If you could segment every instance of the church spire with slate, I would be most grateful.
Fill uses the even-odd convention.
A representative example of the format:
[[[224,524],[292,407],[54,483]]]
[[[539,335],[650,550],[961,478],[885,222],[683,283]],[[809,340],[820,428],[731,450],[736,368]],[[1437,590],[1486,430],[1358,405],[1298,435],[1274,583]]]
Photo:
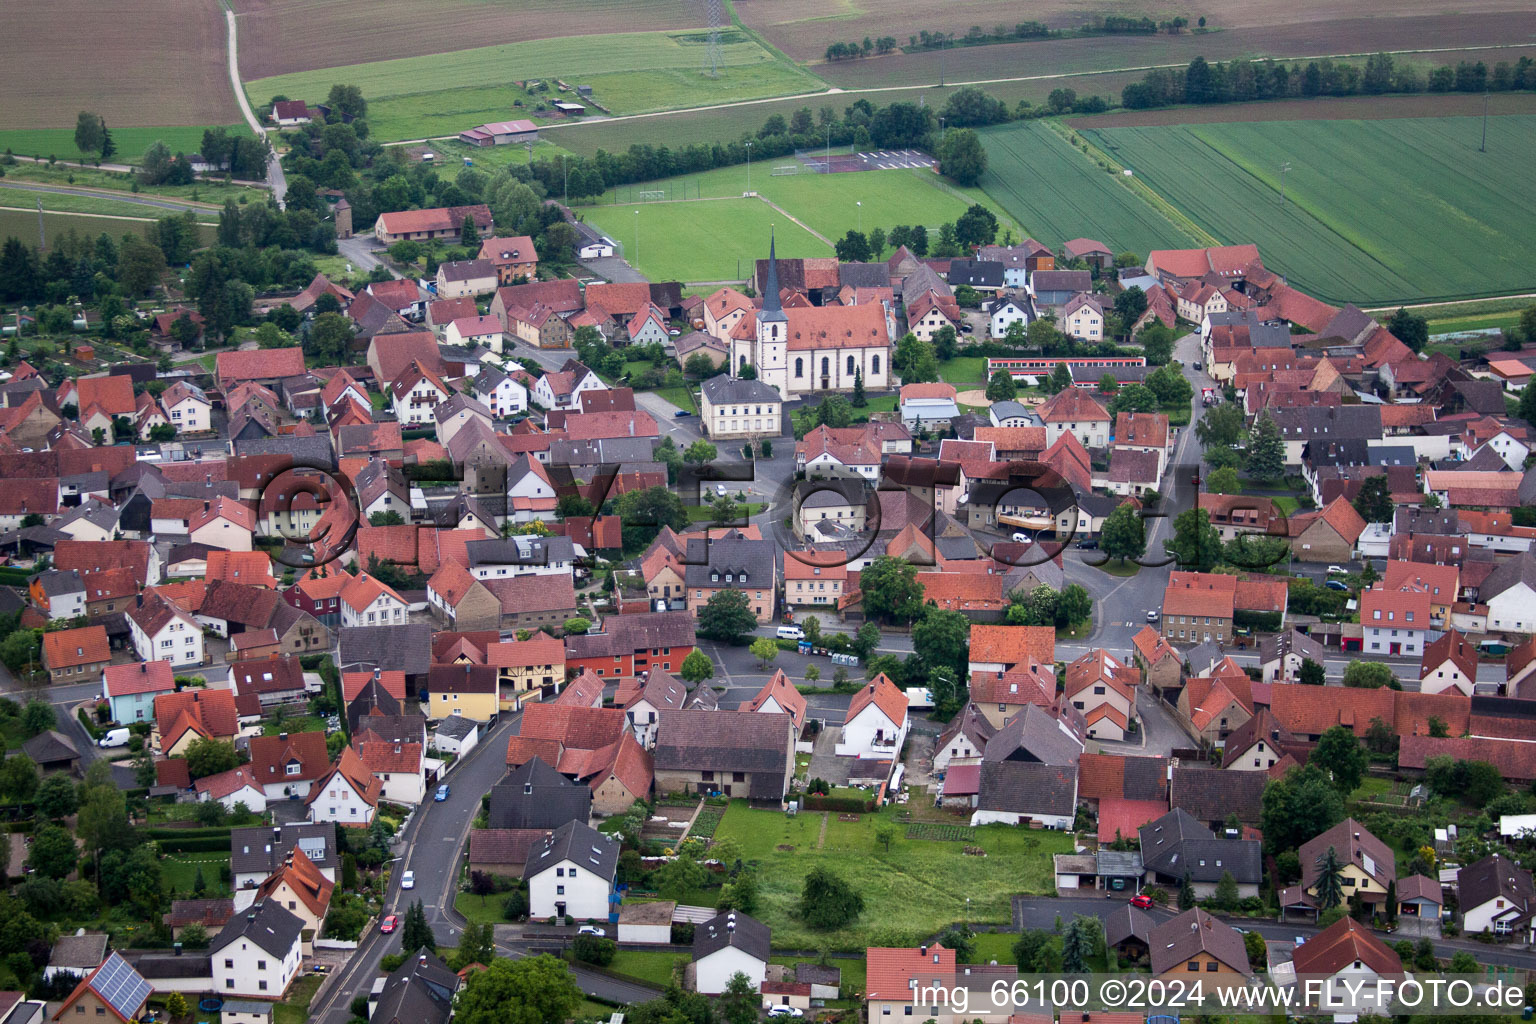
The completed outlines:
[[[776,265],[775,240],[771,234],[770,245],[770,253],[766,278],[763,291],[763,306],[757,317],[760,322],[785,322],[787,318],[782,310]]]

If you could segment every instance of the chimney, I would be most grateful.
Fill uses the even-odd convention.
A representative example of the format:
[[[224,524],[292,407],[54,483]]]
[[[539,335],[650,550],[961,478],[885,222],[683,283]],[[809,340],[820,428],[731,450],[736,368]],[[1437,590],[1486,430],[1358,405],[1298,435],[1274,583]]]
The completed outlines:
[[[279,739],[285,741],[288,739],[288,733],[283,732],[279,734]]]
[[[919,947],[920,953],[924,956],[926,956],[928,948],[926,944]]]

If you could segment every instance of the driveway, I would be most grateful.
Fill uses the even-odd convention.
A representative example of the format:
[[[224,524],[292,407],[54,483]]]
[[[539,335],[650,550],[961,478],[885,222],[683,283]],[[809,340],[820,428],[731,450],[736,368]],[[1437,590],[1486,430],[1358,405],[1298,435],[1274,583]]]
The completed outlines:
[[[627,261],[620,257],[615,256],[595,259],[581,262],[581,266],[594,275],[614,283],[630,283],[649,282],[647,278],[634,269]]]
[[[835,747],[841,737],[841,727],[828,725],[817,737],[813,747],[812,759],[808,769],[807,778],[820,778],[832,786],[844,786],[848,783],[853,759],[835,755]]]
[[[1174,748],[1189,748],[1195,743],[1177,723],[1167,706],[1144,688],[1137,688],[1137,706],[1142,726],[1138,736],[1127,742],[1100,742],[1101,752],[1134,756],[1140,755],[1168,757]]]

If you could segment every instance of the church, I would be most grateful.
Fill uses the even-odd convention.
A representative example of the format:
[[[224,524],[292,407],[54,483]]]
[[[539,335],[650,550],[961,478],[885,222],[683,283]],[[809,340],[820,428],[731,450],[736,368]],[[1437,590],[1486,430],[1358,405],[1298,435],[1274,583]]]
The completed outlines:
[[[744,315],[730,333],[730,371],[737,377],[745,365],[752,365],[759,380],[776,389],[785,401],[820,391],[851,391],[859,374],[866,389],[883,389],[889,386],[891,328],[884,303],[818,306],[793,304],[787,310],[781,302],[774,248],[772,241],[762,308]]]

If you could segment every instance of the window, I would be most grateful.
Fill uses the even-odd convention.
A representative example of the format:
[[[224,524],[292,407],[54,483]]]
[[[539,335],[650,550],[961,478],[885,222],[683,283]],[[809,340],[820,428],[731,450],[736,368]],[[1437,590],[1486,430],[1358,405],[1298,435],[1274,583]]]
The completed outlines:
[[[258,987],[260,991],[266,991],[268,988],[268,982],[264,979],[258,981]]]
[[[830,373],[830,361],[828,357],[822,357],[821,373],[824,377]]]
[[[1187,965],[1187,970],[1190,972],[1199,972],[1199,961],[1190,961]]]
[[[565,885],[557,885],[557,895],[565,895]]]
[[[267,961],[263,959],[264,960],[258,960],[257,965],[258,970],[263,970],[263,971],[267,969]]]
[[[871,375],[877,375],[880,373],[880,359],[879,355],[873,355],[871,358]]]
[[[851,354],[846,358],[847,374],[851,375],[855,373],[855,359]]]
[[[1209,973],[1214,973],[1218,971],[1218,965],[1216,961],[1209,961],[1206,965],[1206,971]]]

